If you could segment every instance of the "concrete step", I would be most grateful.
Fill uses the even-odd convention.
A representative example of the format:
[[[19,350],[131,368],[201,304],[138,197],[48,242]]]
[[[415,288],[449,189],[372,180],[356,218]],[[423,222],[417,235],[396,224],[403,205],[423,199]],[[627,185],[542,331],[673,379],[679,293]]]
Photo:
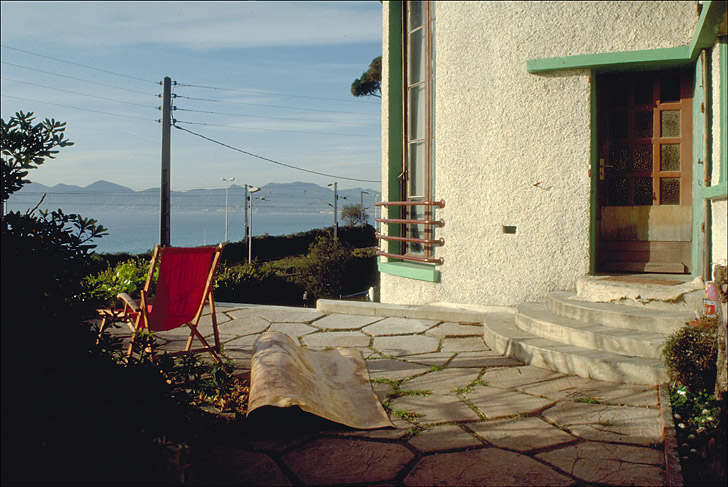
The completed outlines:
[[[544,338],[589,349],[605,351],[626,356],[632,356],[659,359],[661,347],[667,337],[660,333],[649,332],[611,327],[593,323],[576,320],[553,313],[543,303],[524,303],[517,306],[516,323],[519,329]]]
[[[556,314],[576,320],[617,328],[658,333],[668,335],[683,326],[688,321],[694,317],[694,312],[681,310],[664,310],[610,303],[589,302],[576,299],[576,294],[572,292],[554,291],[549,294],[547,303],[549,310]]]
[[[652,358],[630,357],[604,351],[595,350],[559,342],[535,335],[517,327],[514,315],[507,313],[491,313],[486,316],[484,323],[484,340],[493,350],[531,365],[558,372],[594,379],[614,382],[655,385],[667,380],[666,369],[660,360]]]

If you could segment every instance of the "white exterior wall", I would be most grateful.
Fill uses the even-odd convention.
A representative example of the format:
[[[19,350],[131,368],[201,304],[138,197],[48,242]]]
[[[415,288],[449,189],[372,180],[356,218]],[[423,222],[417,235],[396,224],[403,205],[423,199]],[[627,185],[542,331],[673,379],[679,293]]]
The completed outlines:
[[[436,250],[443,259],[440,284],[381,274],[381,300],[388,303],[421,304],[440,302],[475,305],[510,305],[543,298],[551,289],[574,289],[577,278],[589,272],[591,101],[590,71],[583,70],[534,75],[526,72],[527,59],[681,46],[690,43],[698,20],[696,2],[440,2],[436,4],[436,178],[435,199],[444,199],[447,205],[436,214],[446,222],[436,235],[445,239],[445,246]],[[388,6],[384,3],[383,124],[383,181],[387,181],[389,145],[386,132],[387,122]],[[517,226],[517,234],[503,234],[503,225]]]

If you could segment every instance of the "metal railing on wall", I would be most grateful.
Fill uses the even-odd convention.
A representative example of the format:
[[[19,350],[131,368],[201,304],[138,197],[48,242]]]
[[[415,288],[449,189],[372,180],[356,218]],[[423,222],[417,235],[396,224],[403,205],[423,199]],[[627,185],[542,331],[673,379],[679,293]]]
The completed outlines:
[[[445,223],[442,219],[436,220],[397,218],[376,218],[376,222],[387,224],[408,225],[423,225],[427,227],[443,227]],[[420,256],[409,254],[396,254],[385,252],[380,247],[376,255],[395,259],[440,265],[444,263],[441,257],[432,257]],[[419,206],[439,208],[443,208],[445,205],[444,199],[439,201],[398,201],[378,202],[375,206],[389,208],[395,207],[397,208]],[[443,246],[445,242],[443,238],[435,239],[425,239],[410,237],[383,235],[377,231],[376,238],[380,240],[410,243],[417,243],[432,246]],[[406,234],[400,227],[400,234]]]

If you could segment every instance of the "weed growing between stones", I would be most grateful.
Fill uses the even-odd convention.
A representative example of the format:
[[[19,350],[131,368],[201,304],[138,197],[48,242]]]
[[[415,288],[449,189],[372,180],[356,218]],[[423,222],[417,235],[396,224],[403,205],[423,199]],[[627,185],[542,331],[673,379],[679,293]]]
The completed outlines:
[[[453,391],[457,393],[457,394],[466,395],[473,391],[476,386],[488,386],[489,384],[488,382],[481,379],[477,379],[467,386],[458,388],[454,388]]]

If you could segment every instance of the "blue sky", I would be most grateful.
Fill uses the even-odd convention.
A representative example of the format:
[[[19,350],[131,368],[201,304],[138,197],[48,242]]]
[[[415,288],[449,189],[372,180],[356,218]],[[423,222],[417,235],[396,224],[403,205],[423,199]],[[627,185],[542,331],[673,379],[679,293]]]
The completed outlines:
[[[102,178],[138,190],[159,186],[161,151],[160,81],[166,76],[177,82],[174,117],[179,126],[245,151],[287,164],[341,177],[325,177],[281,167],[220,146],[172,127],[172,161],[171,180],[172,190],[225,187],[220,178],[235,177],[235,184],[304,181],[324,185],[337,181],[340,187],[380,188],[380,183],[351,181],[344,178],[380,181],[381,163],[380,99],[352,97],[350,83],[364,72],[373,58],[381,54],[381,3],[377,0],[356,2],[1,2],[1,116],[6,120],[18,110],[34,112],[38,119],[53,118],[68,123],[67,137],[76,143],[30,174],[30,179],[50,186],[61,183],[85,186]]]

